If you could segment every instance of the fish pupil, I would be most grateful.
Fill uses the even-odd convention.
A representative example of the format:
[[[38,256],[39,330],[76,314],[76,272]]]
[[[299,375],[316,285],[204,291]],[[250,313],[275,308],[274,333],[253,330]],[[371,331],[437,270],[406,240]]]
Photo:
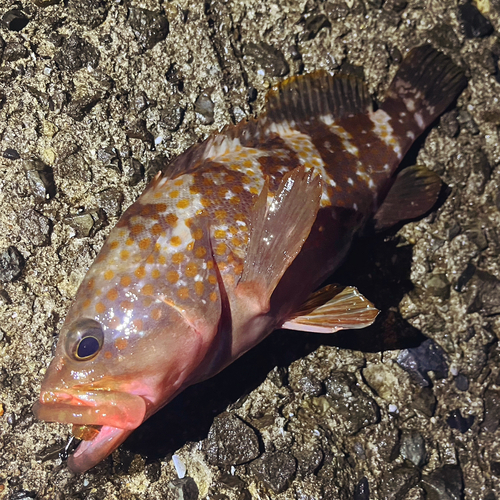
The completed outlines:
[[[94,355],[99,350],[100,346],[99,341],[95,337],[89,336],[82,339],[78,345],[77,351],[76,353],[78,358],[85,359],[89,357]]]

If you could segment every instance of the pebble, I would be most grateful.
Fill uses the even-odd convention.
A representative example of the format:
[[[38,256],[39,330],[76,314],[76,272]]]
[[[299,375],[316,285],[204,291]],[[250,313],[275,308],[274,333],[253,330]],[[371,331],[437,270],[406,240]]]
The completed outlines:
[[[23,256],[14,246],[10,246],[1,252],[0,253],[0,281],[4,283],[11,282],[18,278],[22,273],[25,263]]]
[[[214,121],[214,104],[209,94],[204,92],[198,96],[195,102],[194,109],[199,120],[203,125],[211,125]]]
[[[327,396],[331,406],[335,413],[340,414],[344,419],[347,425],[348,431],[352,435],[367,426],[378,422],[380,418],[380,411],[377,403],[357,386],[355,377],[351,373],[333,372],[324,382]]]
[[[18,219],[18,223],[22,231],[22,236],[28,240],[33,246],[44,246],[50,244],[50,237],[52,230],[52,221],[37,211],[32,209],[28,209],[20,212]]]
[[[410,461],[416,466],[420,468],[427,462],[427,456],[424,438],[417,432],[412,433],[403,433],[400,442],[400,455],[405,459]]]
[[[2,22],[6,27],[10,31],[20,32],[29,22],[29,19],[26,15],[22,10],[16,9],[11,9],[3,14],[2,18]]]
[[[115,188],[110,188],[97,194],[96,198],[97,206],[103,209],[106,214],[107,218],[113,217],[117,217],[121,214],[122,208],[122,204],[124,197],[123,193],[119,189]]]
[[[90,29],[93,29],[102,24],[105,20],[107,16],[108,10],[106,3],[101,0],[69,0],[67,4],[67,9],[71,17],[76,20],[77,23]]]
[[[138,184],[144,177],[145,171],[144,167],[137,159],[133,158],[128,158],[123,160],[122,165],[124,175],[128,177],[129,181],[128,180],[129,185],[134,186]]]
[[[105,94],[99,91],[89,95],[76,99],[72,99],[66,109],[67,114],[72,118],[77,121],[82,121],[85,117],[99,101],[103,98]]]
[[[447,113],[443,114],[440,119],[440,127],[445,135],[451,138],[458,136],[460,129],[460,124],[458,120],[458,112],[455,108]]]
[[[472,3],[469,2],[459,7],[460,26],[463,34],[468,38],[478,38],[487,36],[493,33],[493,27],[491,24]]]
[[[181,479],[176,479],[168,483],[167,487],[170,492],[169,499],[176,500],[198,500],[199,496],[199,490],[197,485],[193,478],[189,477],[186,477]]]
[[[479,312],[480,311],[487,316],[492,316],[500,313],[500,281],[494,276],[485,271],[477,270],[470,283],[471,293],[470,303],[467,309],[467,313]]]
[[[424,282],[424,288],[433,296],[437,297],[442,300],[447,300],[450,296],[450,284],[446,275],[444,274],[431,274],[429,278]]]
[[[58,66],[60,70],[64,71],[75,72],[81,68],[89,66],[95,68],[99,65],[100,54],[97,48],[82,38],[73,33],[70,37],[64,40],[60,49],[54,57],[54,61]]]
[[[28,51],[26,47],[21,43],[16,42],[6,43],[3,53],[3,60],[9,62],[14,62],[24,58],[28,57]]]
[[[446,465],[424,476],[421,483],[427,494],[427,498],[430,500],[461,500],[463,497],[463,476],[460,467],[456,465]]]
[[[408,372],[413,380],[422,387],[427,387],[432,384],[426,372],[433,371],[437,379],[446,378],[448,374],[448,366],[445,353],[442,348],[431,339],[426,339],[420,346],[413,348],[403,349],[398,356],[397,362],[404,370]]]
[[[279,451],[272,453],[267,453],[251,464],[251,468],[256,475],[265,485],[276,493],[280,493],[286,490],[296,474],[297,466],[296,460],[291,454]]]
[[[475,273],[476,271],[476,266],[471,262],[469,262],[464,270],[460,275],[454,288],[458,292],[462,292],[464,288],[471,279]]]
[[[258,44],[251,42],[244,47],[243,51],[245,55],[251,58],[263,69],[265,74],[270,77],[278,77],[287,75],[291,71],[282,51],[264,42]]]
[[[500,423],[500,391],[491,389],[487,389],[485,393],[483,398],[484,402],[484,418],[481,427],[482,430],[486,432],[491,433],[495,432],[498,428]]]
[[[181,124],[185,113],[185,109],[178,103],[172,103],[160,111],[160,122],[164,124],[168,130],[172,132],[177,130]]]
[[[455,429],[462,433],[466,432],[470,429],[474,422],[474,415],[469,415],[466,417],[462,416],[460,409],[454,409],[447,418],[447,422],[450,428]]]
[[[374,364],[369,365],[363,369],[363,376],[370,387],[375,391],[377,395],[387,401],[391,401],[395,399],[400,391],[399,376],[402,372],[398,366],[393,367],[385,364]]]
[[[458,374],[455,378],[455,385],[457,389],[463,392],[467,391],[469,387],[469,382],[468,378],[464,375],[462,374]]]
[[[15,150],[11,148],[6,148],[8,149],[5,149],[2,156],[7,159],[12,160],[16,160],[20,159],[20,157],[19,153]]]
[[[177,476],[181,479],[185,477],[186,473],[186,466],[179,456],[175,454],[172,457],[172,459],[173,463],[176,470]]]
[[[146,120],[142,119],[139,119],[127,125],[125,132],[128,137],[142,140],[144,142],[152,145],[154,142],[154,138],[147,128]]]
[[[420,471],[415,467],[405,466],[401,466],[387,472],[382,476],[380,487],[382,491],[384,500],[403,500],[411,488],[417,484],[420,479]]]
[[[135,111],[138,113],[141,113],[146,110],[150,106],[150,102],[145,92],[143,91],[139,91],[135,96],[133,102]]]
[[[129,12],[128,19],[137,41],[143,50],[148,50],[167,37],[169,30],[169,24],[167,18],[162,13],[140,8],[136,8],[130,7]]]
[[[314,15],[307,18],[305,23],[304,30],[301,36],[303,40],[310,40],[314,39],[317,35],[323,28],[328,28],[332,26],[330,22],[325,14],[320,14],[318,15]]]
[[[56,193],[56,186],[54,180],[53,169],[40,160],[28,160],[23,162],[23,165],[31,192],[37,203],[43,203],[54,197]]]
[[[346,2],[342,2],[332,3],[329,2],[325,4],[325,10],[326,14],[330,20],[344,19],[348,16],[350,11],[349,7]]]
[[[64,223],[72,227],[75,232],[75,238],[91,237],[100,229],[105,225],[106,217],[104,210],[98,209],[97,211],[89,212],[84,212],[74,215],[69,215],[63,219]]]
[[[370,496],[370,492],[368,480],[364,475],[359,481],[355,487],[353,496],[353,500],[369,500]]]
[[[223,413],[215,418],[205,442],[205,448],[209,463],[220,466],[227,465],[237,465],[246,463],[258,457],[260,453],[259,439],[255,431],[239,418],[229,413]]]

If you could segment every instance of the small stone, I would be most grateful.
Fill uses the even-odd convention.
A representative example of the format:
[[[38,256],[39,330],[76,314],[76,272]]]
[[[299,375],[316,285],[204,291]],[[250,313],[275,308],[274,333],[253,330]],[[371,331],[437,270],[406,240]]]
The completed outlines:
[[[11,148],[6,148],[3,153],[3,157],[10,160],[16,160],[20,159],[20,157],[19,153],[15,150]]]
[[[459,133],[460,129],[460,125],[458,121],[458,110],[451,110],[451,111],[441,116],[440,121],[440,125],[441,129],[445,135],[451,138],[456,137]]]
[[[447,422],[450,428],[456,429],[460,432],[463,433],[467,432],[473,424],[474,420],[474,416],[472,415],[465,417],[462,416],[460,409],[456,409],[451,412],[447,419]]]
[[[359,481],[356,486],[354,491],[353,500],[369,500],[370,498],[370,494],[369,485],[368,481],[366,477],[362,477]]]
[[[254,430],[236,416],[228,413],[223,413],[215,418],[205,442],[205,447],[209,463],[213,465],[237,465],[246,463],[258,457],[260,453],[258,437]]]
[[[487,316],[492,316],[500,313],[500,281],[494,276],[484,271],[477,270],[470,282],[469,288],[471,289],[471,299],[470,304],[467,309],[467,313],[482,312]]]
[[[174,103],[161,110],[160,115],[160,122],[164,124],[169,131],[176,131],[181,124],[185,114],[185,110],[179,103]]]
[[[252,463],[251,467],[256,475],[265,485],[276,493],[280,493],[286,490],[293,479],[295,475],[297,468],[296,460],[293,456],[283,452],[278,451],[273,453],[267,453]]]
[[[93,29],[102,24],[105,20],[107,16],[108,10],[106,3],[101,0],[69,0],[67,4],[67,9],[78,24],[88,27],[89,29]]]
[[[496,461],[491,461],[490,464],[491,473],[498,478],[500,478],[500,462]]]
[[[462,292],[465,287],[474,275],[476,271],[476,266],[471,262],[470,261],[464,270],[459,277],[455,286],[455,290],[459,292]]]
[[[340,2],[336,3],[326,3],[325,7],[325,11],[327,16],[331,20],[345,19],[349,14],[350,10],[346,2]]]
[[[391,46],[389,49],[389,55],[393,63],[398,64],[403,60],[403,57],[399,48],[395,46]]]
[[[102,208],[108,217],[118,217],[121,213],[122,204],[124,196],[122,192],[115,188],[111,188],[106,190],[99,193],[96,197],[98,207]]]
[[[144,111],[150,106],[150,102],[147,97],[146,93],[143,91],[141,91],[135,96],[134,101],[134,107],[137,113],[140,113]]]
[[[160,479],[161,473],[161,465],[160,461],[156,460],[153,461],[146,464],[144,469],[144,473],[146,477],[151,483],[155,483],[156,482]]]
[[[321,381],[319,380],[313,375],[310,373],[293,382],[291,381],[292,388],[297,391],[301,391],[308,395],[317,397],[323,393],[323,387]]]
[[[463,497],[463,476],[460,467],[455,465],[446,465],[435,470],[428,475],[423,476],[422,481],[422,485],[426,491],[428,500],[461,500]]]
[[[118,152],[116,148],[112,146],[107,146],[109,147],[102,148],[97,151],[97,156],[98,160],[106,164],[112,163],[113,161],[118,159]]]
[[[458,374],[455,378],[455,385],[457,389],[463,392],[467,391],[469,387],[469,382],[468,378],[464,375],[462,374]]]
[[[458,47],[461,45],[455,32],[452,26],[445,24],[439,24],[427,32],[427,42],[434,43],[437,47],[441,47],[449,49],[453,49]]]
[[[44,246],[50,244],[50,236],[52,229],[52,223],[48,218],[36,211],[31,209],[29,209],[20,213],[18,220],[18,224],[22,230],[22,236],[32,244],[35,246]]]
[[[401,369],[397,366],[392,366],[374,363],[369,365],[363,369],[363,376],[368,384],[376,393],[380,397],[389,402],[396,399],[401,390],[398,377],[401,373]]]
[[[3,58],[5,61],[14,62],[24,58],[28,57],[29,54],[27,49],[22,43],[12,42],[6,44],[3,54]]]
[[[81,68],[89,66],[93,68],[98,67],[100,56],[98,49],[88,42],[75,34],[73,34],[63,42],[61,48],[54,57],[54,61],[62,71],[75,72]]]
[[[43,120],[42,125],[42,132],[44,136],[51,139],[55,136],[59,129],[58,128],[55,124],[46,120]]]
[[[26,160],[23,164],[30,189],[34,197],[36,202],[41,203],[45,202],[52,198],[56,193],[56,187],[55,185],[53,171],[51,167],[45,164],[40,160]]]
[[[67,114],[72,118],[77,121],[82,121],[85,117],[99,101],[103,98],[105,94],[97,91],[94,95],[89,95],[77,99],[71,100],[66,110]]]
[[[488,389],[485,393],[483,398],[484,400],[484,419],[482,423],[481,428],[483,431],[491,433],[495,432],[498,428],[500,423],[500,391],[491,389]]]
[[[464,127],[473,135],[479,134],[479,129],[471,114],[465,109],[460,109],[458,116],[458,121],[460,125]]]
[[[133,158],[123,160],[122,166],[123,164],[123,171],[124,175],[128,177],[129,181],[129,185],[134,186],[138,184],[144,177],[145,171],[144,167],[138,160]]]
[[[125,132],[128,138],[132,138],[139,139],[146,143],[153,144],[154,142],[154,138],[147,128],[146,121],[142,119],[140,119],[127,125]]]
[[[424,284],[424,288],[428,291],[434,296],[442,300],[447,300],[450,296],[450,284],[445,274],[432,274],[427,280]]]
[[[381,489],[383,492],[383,496],[384,500],[403,500],[411,488],[417,484],[420,478],[420,471],[415,467],[401,466],[403,467],[398,467],[385,473],[381,481]]]
[[[432,390],[428,387],[422,387],[419,391],[415,391],[412,400],[411,406],[415,409],[421,412],[429,418],[433,416],[435,412],[437,404],[436,398]]]
[[[203,125],[211,125],[214,121],[214,104],[210,97],[208,93],[204,92],[197,97],[194,108],[198,118]]]
[[[250,42],[245,46],[243,51],[245,55],[252,58],[264,71],[267,76],[273,77],[286,76],[289,72],[289,66],[282,52],[274,47],[264,42],[257,43]]]
[[[311,40],[315,38],[319,32],[324,28],[331,27],[331,24],[327,17],[323,13],[318,15],[314,15],[307,18],[305,23],[303,35],[303,40]]]
[[[4,283],[11,282],[18,278],[22,273],[25,263],[23,256],[14,246],[11,246],[1,252],[0,253],[0,281]]]
[[[199,496],[199,490],[197,485],[195,481],[190,477],[186,477],[181,479],[176,479],[170,482],[167,486],[171,493],[171,496],[168,497],[174,500],[198,500]]]
[[[18,9],[11,9],[3,14],[2,18],[2,22],[6,27],[10,31],[20,32],[29,22],[29,18],[27,17],[25,13]]]
[[[403,458],[410,461],[416,466],[420,468],[427,462],[427,458],[425,442],[421,434],[417,432],[413,433],[403,433],[400,443],[400,453]]]
[[[103,227],[106,221],[106,216],[104,210],[100,209],[93,212],[83,212],[78,214],[65,217],[63,221],[67,224],[72,227],[75,232],[75,238],[91,237],[100,229]]]
[[[403,349],[398,356],[397,362],[404,370],[408,372],[413,380],[422,387],[430,386],[431,382],[426,373],[433,370],[436,378],[446,378],[448,374],[448,367],[444,351],[432,339],[428,339],[419,346],[414,348]]]
[[[305,477],[315,473],[317,471],[324,459],[324,453],[320,446],[317,443],[311,442],[309,443],[305,443],[301,445],[296,445],[293,450],[293,455],[297,461],[297,474],[300,476]]]
[[[472,3],[467,3],[459,7],[460,21],[461,30],[467,38],[478,38],[487,36],[493,33],[493,27],[491,24]]]
[[[129,12],[128,19],[137,40],[143,50],[148,50],[167,37],[169,30],[169,24],[167,18],[160,12],[156,12],[140,8],[129,8]]]

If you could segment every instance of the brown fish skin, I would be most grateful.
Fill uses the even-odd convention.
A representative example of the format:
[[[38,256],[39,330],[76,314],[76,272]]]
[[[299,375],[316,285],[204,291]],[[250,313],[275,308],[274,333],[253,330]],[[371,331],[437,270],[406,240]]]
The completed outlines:
[[[434,202],[441,183],[434,176],[420,172],[420,193],[410,194],[414,174],[398,177],[394,175],[406,151],[427,126],[453,101],[467,83],[462,73],[447,57],[426,45],[412,50],[402,64],[383,103],[375,111],[363,82],[348,76],[332,77],[323,72],[289,79],[270,92],[263,116],[227,129],[183,153],[155,179],[118,222],[86,276],[67,315],[54,358],[48,370],[35,411],[38,418],[100,429],[91,441],[82,442],[68,462],[74,472],[84,472],[111,453],[138,425],[188,386],[215,374],[279,327],[329,333],[345,328],[360,328],[372,323],[378,311],[354,289],[327,287],[307,298],[342,261],[355,235],[383,208],[386,197],[391,204],[392,217],[397,220],[398,202],[409,205],[399,211],[406,216],[426,211]]]

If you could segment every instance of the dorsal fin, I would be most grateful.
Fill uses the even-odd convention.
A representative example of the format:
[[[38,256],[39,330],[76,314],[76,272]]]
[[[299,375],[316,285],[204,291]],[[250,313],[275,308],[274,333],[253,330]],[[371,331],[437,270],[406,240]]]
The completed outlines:
[[[331,76],[323,70],[319,70],[310,74],[288,78],[269,91],[266,97],[266,119],[278,123],[283,121],[294,122],[305,122],[313,120],[317,117],[329,115],[334,120],[345,116],[372,111],[372,101],[365,84],[355,76],[340,74],[335,76]]]

